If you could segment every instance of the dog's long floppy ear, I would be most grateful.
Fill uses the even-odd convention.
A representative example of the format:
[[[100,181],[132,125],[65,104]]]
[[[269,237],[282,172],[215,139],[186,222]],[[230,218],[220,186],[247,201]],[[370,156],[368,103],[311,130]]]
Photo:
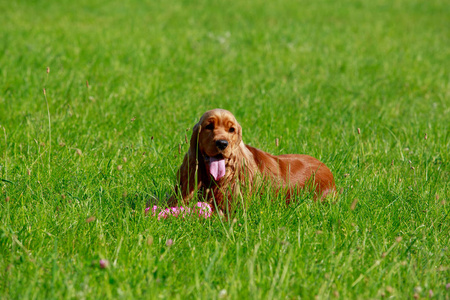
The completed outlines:
[[[193,198],[196,190],[200,187],[201,183],[201,177],[198,173],[198,163],[197,165],[199,151],[198,146],[198,141],[199,135],[201,131],[201,121],[194,126],[193,131],[190,142],[190,147],[188,151],[184,157],[182,164],[177,174],[178,183],[175,187],[175,194],[169,199],[168,204],[170,206],[175,206],[178,201],[177,196],[181,196],[183,203],[187,204],[191,198]]]
[[[236,146],[239,146],[242,141],[242,128],[240,124],[236,121],[236,129],[237,139]]]
[[[202,128],[201,123],[201,121],[199,121],[193,128],[193,132],[191,136],[190,142],[190,146],[189,153],[191,156],[197,157],[198,153],[198,141],[200,133]]]

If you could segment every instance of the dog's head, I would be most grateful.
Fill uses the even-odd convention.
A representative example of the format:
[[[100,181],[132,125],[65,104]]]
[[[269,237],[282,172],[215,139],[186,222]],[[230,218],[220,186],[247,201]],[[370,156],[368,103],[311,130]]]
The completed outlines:
[[[232,157],[242,140],[242,129],[236,119],[231,112],[221,109],[214,109],[203,114],[198,123],[194,126],[191,141],[191,151],[196,151],[202,155],[209,172],[217,181],[225,175],[225,169],[226,161]]]

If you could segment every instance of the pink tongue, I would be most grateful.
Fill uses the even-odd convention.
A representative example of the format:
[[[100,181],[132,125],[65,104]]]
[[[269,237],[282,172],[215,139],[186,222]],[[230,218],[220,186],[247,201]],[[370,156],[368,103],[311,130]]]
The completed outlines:
[[[213,157],[210,157],[210,164],[209,168],[210,174],[215,178],[213,179],[217,180],[221,178],[225,175],[225,163],[224,159],[217,159]]]

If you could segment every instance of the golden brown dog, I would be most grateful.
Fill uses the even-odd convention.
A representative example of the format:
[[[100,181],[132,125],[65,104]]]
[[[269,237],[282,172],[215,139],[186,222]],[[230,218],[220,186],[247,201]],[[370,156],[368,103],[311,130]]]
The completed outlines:
[[[309,187],[314,193],[315,198],[323,198],[329,194],[335,194],[336,189],[333,176],[328,167],[317,159],[307,155],[290,154],[275,156],[250,146],[246,145],[242,142],[242,129],[231,112],[221,109],[214,109],[203,114],[198,123],[194,126],[189,149],[177,174],[178,182],[175,188],[176,194],[180,195],[186,204],[200,192],[202,197],[222,210],[228,210],[245,186],[250,193],[254,187],[257,178],[261,178],[263,182],[269,182],[277,191],[286,191],[286,200],[289,201],[293,194],[301,192],[301,190]],[[175,194],[169,200],[170,207],[177,204],[177,198]]]

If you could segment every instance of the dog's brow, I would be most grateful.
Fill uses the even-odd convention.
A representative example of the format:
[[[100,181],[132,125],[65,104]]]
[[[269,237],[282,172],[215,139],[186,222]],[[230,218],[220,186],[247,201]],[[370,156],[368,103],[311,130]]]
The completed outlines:
[[[213,116],[209,117],[207,120],[206,118],[206,122],[210,122],[214,123],[216,119],[216,117]]]
[[[229,120],[225,123],[226,125],[226,127],[231,127],[235,126],[235,123],[233,121]]]

